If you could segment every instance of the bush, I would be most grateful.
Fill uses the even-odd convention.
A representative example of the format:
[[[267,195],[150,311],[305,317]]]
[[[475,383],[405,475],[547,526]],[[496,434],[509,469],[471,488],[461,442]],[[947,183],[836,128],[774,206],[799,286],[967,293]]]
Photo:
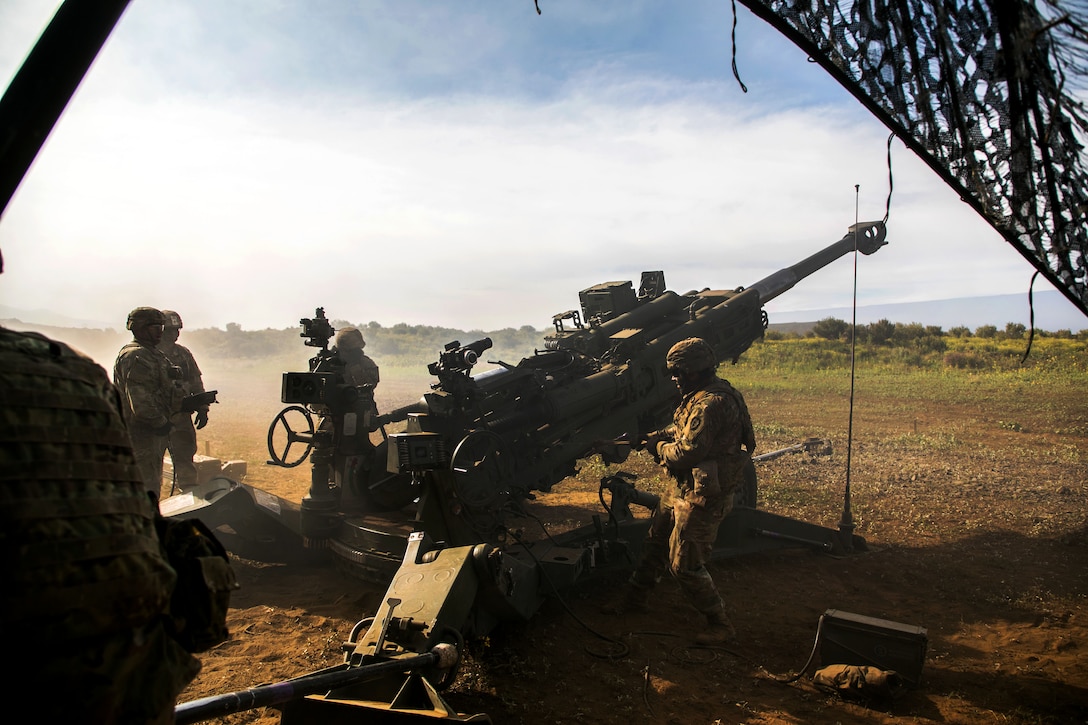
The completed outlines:
[[[1006,338],[1011,339],[1022,339],[1026,331],[1026,326],[1021,323],[1008,322],[1006,325],[1004,333]]]
[[[981,369],[986,367],[986,362],[983,358],[976,354],[971,352],[955,351],[949,351],[944,354],[943,361],[946,366],[959,369]]]
[[[821,338],[829,340],[838,340],[842,339],[849,329],[849,324],[840,319],[829,317],[815,323],[813,330],[814,335]]]
[[[886,344],[891,341],[896,331],[896,326],[887,319],[882,319],[874,323],[872,323],[868,326],[868,330],[870,341],[874,344]]]

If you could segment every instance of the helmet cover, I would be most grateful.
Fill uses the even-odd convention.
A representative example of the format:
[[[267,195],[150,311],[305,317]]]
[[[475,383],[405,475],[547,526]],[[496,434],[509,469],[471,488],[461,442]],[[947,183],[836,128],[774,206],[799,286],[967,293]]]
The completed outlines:
[[[354,327],[349,327],[338,330],[336,337],[336,344],[338,348],[342,350],[357,349],[363,349],[366,344],[361,331]]]
[[[126,329],[131,330],[149,324],[156,324],[165,325],[165,319],[162,312],[155,308],[151,307],[139,307],[132,310],[127,317]]]
[[[162,314],[165,320],[165,327],[170,328],[183,329],[183,323],[181,317],[176,311],[170,310],[162,310]]]
[[[666,366],[671,369],[675,368],[690,374],[706,370],[714,370],[717,366],[717,360],[714,352],[710,345],[700,338],[688,338],[673,345],[666,356]]]

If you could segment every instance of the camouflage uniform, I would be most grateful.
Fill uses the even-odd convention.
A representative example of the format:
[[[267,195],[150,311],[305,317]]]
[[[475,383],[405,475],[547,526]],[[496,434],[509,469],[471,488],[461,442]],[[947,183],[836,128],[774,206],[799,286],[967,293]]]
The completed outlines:
[[[337,351],[345,366],[345,377],[350,384],[357,386],[368,385],[375,388],[379,382],[379,368],[373,360],[363,353],[365,342],[361,332],[357,328],[351,327],[342,329],[337,333],[336,342]]]
[[[180,374],[165,355],[152,344],[134,339],[120,350],[114,365],[114,382],[121,394],[123,409],[137,463],[148,491],[158,497],[161,489],[163,462],[173,415],[180,411],[182,394],[180,386],[174,383]],[[162,317],[161,312],[152,308],[138,308],[130,315],[129,330],[144,318]]]
[[[713,621],[725,619],[723,602],[705,565],[713,546],[720,523],[731,509],[735,491],[742,481],[755,441],[751,419],[742,395],[727,382],[707,372],[709,379],[694,390],[684,394],[670,426],[649,436],[654,457],[677,483],[655,515],[645,541],[641,560],[630,581],[634,588],[646,594],[666,570],[671,572],[694,607]],[[682,341],[669,352],[669,365],[680,364],[686,349]],[[708,346],[697,351],[699,355],[711,355],[709,361],[699,360],[711,371],[716,363]]]
[[[171,637],[166,619],[177,576],[161,550],[155,527],[155,511],[135,461],[122,417],[120,398],[101,367],[67,346],[32,333],[19,333],[0,328],[0,578],[0,618],[5,646],[18,656],[18,667],[7,667],[6,687],[31,708],[35,722],[171,723],[176,698],[199,671],[199,663]]]
[[[362,351],[366,344],[361,332],[357,328],[349,327],[338,330],[336,338],[336,351],[343,366],[343,374],[346,382],[357,387],[359,395],[356,401],[353,418],[346,418],[344,422],[344,445],[351,446],[350,439],[359,434],[366,439],[362,443],[364,450],[369,448],[369,432],[377,428],[378,411],[374,395],[374,390],[380,381],[378,365]]]
[[[197,427],[203,428],[207,421],[210,406],[206,404],[196,408],[197,426],[193,422],[192,414],[188,412],[177,412],[171,418],[172,427],[169,434],[167,446],[171,459],[177,488],[183,492],[194,487],[198,484],[198,474],[192,459],[197,451]],[[187,396],[205,392],[201,371],[191,351],[186,347],[177,343],[170,331],[183,329],[183,323],[178,312],[163,310],[166,332],[166,337],[159,343],[158,348],[180,372],[179,381],[183,394]]]

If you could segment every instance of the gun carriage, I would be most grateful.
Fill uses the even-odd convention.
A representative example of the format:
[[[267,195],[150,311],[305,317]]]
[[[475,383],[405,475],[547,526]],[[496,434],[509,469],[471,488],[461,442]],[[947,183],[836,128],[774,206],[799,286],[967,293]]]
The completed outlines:
[[[310,461],[312,483],[299,504],[228,479],[215,479],[200,490],[162,502],[165,515],[200,518],[216,531],[227,548],[249,558],[279,560],[320,555],[331,558],[358,578],[389,586],[378,613],[358,624],[348,640],[344,666],[323,673],[317,690],[273,689],[279,700],[264,692],[237,693],[179,706],[177,722],[189,722],[249,707],[283,701],[284,722],[306,722],[346,708],[423,713],[428,717],[459,718],[438,693],[455,679],[457,655],[465,639],[485,635],[501,622],[529,620],[550,593],[632,566],[651,519],[633,512],[631,505],[653,512],[659,497],[632,485],[633,476],[620,470],[601,479],[600,498],[605,515],[594,514],[586,525],[537,541],[526,541],[509,522],[525,515],[525,502],[577,473],[578,462],[597,454],[608,464],[622,464],[640,437],[667,424],[680,397],[663,363],[670,346],[685,338],[702,337],[714,348],[719,362],[735,361],[764,334],[768,321],[763,305],[852,250],[870,255],[886,243],[883,222],[857,223],[836,243],[743,289],[676,292],[666,290],[662,272],[644,272],[637,292],[631,282],[603,282],[580,292],[580,308],[555,315],[541,350],[515,364],[496,362],[494,368],[473,376],[473,368],[492,346],[491,339],[448,343],[427,370],[436,380],[417,402],[379,416],[371,387],[350,385],[336,349],[327,345],[335,332],[322,309],[300,321],[305,345],[318,348],[305,372],[284,372],[280,399],[287,405],[268,428],[270,464],[292,467]],[[865,549],[865,541],[848,526],[829,528],[759,510],[755,469],[751,467],[721,528],[712,557],[718,558],[802,545],[835,554]]]

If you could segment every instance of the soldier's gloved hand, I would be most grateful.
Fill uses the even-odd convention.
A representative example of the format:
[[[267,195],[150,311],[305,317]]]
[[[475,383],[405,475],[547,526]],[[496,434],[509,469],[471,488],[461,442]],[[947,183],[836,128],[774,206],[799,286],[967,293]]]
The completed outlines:
[[[165,436],[169,434],[172,429],[172,424],[168,421],[163,425],[155,428],[151,428],[152,432],[159,436]]]
[[[665,465],[664,458],[660,447],[671,442],[667,440],[659,440],[653,444],[653,447],[651,448],[653,460],[660,465]]]
[[[651,455],[656,463],[661,461],[657,451],[659,444],[665,441],[665,437],[657,432],[653,432],[642,435],[640,439],[636,450],[647,450]]]
[[[197,430],[201,429],[207,425],[208,421],[208,411],[197,411],[195,415],[194,422],[195,427]]]

